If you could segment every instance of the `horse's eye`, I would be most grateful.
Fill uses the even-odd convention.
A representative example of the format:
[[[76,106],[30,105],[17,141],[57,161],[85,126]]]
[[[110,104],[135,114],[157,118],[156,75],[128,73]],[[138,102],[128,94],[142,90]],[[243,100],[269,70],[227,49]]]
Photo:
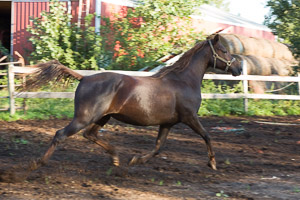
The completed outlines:
[[[222,53],[226,54],[227,52],[227,50],[225,50],[218,48],[218,50],[222,51]]]
[[[221,50],[225,55],[227,52],[227,50]]]

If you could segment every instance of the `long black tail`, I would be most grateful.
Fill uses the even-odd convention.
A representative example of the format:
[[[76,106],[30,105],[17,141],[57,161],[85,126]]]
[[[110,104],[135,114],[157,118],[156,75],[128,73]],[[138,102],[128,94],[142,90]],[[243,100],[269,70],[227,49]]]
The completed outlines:
[[[64,78],[69,78],[76,79],[80,81],[84,76],[83,76],[76,72],[63,65],[58,61],[57,60],[53,60],[48,62],[39,64],[35,66],[37,69],[34,73],[30,74],[26,82],[26,90],[39,88],[40,87],[46,84],[50,81],[59,81]]]

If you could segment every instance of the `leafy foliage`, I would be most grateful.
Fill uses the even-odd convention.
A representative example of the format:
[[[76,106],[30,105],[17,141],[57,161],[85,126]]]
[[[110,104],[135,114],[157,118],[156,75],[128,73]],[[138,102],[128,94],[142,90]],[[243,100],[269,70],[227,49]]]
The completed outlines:
[[[107,47],[114,50],[114,55],[112,69],[125,69],[134,70],[146,66],[150,67],[155,65],[157,60],[162,57],[171,53],[178,53],[188,49],[193,45],[196,39],[203,39],[202,34],[196,33],[193,29],[190,15],[194,13],[194,8],[201,5],[205,1],[193,0],[145,0],[139,1],[136,8],[128,8],[123,14],[124,16],[119,15],[114,18],[116,19],[106,19],[106,29],[103,30],[104,34],[114,32],[114,38],[109,38],[108,40]]]
[[[300,57],[300,34],[299,36],[300,28],[300,0],[270,0],[267,2],[267,6],[270,7],[270,12],[265,21],[266,25],[273,30],[274,34],[278,35],[279,37],[284,39],[285,42],[291,44],[293,53],[294,52],[297,57]]]
[[[36,60],[45,61],[53,59],[57,59],[63,64],[73,69],[98,69],[100,66],[104,68],[132,70],[147,66],[152,66],[156,64],[156,60],[169,53],[177,53],[189,49],[194,43],[196,39],[203,39],[202,34],[196,34],[193,30],[190,15],[194,13],[195,8],[205,3],[214,5],[218,7],[225,5],[222,0],[136,0],[137,7],[133,8],[128,8],[125,12],[125,16],[121,16],[121,14],[114,19],[103,19],[107,22],[101,26],[102,36],[95,34],[95,28],[90,26],[92,20],[94,16],[90,15],[85,18],[85,23],[84,28],[79,29],[71,22],[72,16],[67,14],[65,5],[55,0],[51,0],[49,12],[42,12],[41,17],[32,19],[32,26],[29,26],[28,30],[32,35],[29,39],[32,43],[34,51],[31,55],[30,60],[36,62]]]
[[[36,62],[37,60],[45,62],[53,59],[57,59],[63,64],[73,69],[99,69],[100,64],[102,66],[107,64],[108,58],[104,56],[101,46],[101,37],[95,33],[95,28],[91,26],[91,20],[95,17],[91,14],[85,17],[84,28],[78,28],[71,22],[72,16],[67,13],[65,5],[55,0],[52,0],[49,6],[51,11],[47,12],[43,11],[40,18],[31,19],[33,25],[29,26],[27,30],[31,33],[31,37],[28,40],[32,42],[33,50],[35,50],[31,53],[30,60]]]

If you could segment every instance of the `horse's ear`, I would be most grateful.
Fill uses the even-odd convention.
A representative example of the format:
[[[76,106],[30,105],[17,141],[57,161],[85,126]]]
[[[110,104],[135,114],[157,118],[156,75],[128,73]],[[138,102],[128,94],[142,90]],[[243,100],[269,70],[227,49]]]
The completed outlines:
[[[220,38],[219,34],[216,34],[213,39],[213,43],[214,45],[218,43],[220,39]]]

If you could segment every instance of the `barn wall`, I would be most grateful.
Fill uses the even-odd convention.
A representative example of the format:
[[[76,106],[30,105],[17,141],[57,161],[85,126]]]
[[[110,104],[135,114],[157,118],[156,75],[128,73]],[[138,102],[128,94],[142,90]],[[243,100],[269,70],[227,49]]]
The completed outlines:
[[[41,11],[45,10],[49,10],[49,7],[47,2],[14,2],[13,4],[13,8],[14,16],[12,20],[13,20],[13,31],[12,29],[13,35],[13,46],[12,50],[17,51],[26,58],[26,53],[25,49],[29,49],[30,51],[31,47],[30,42],[28,42],[28,38],[30,35],[26,30],[29,24],[30,26],[31,24],[30,20],[29,22],[30,16],[36,17],[40,17],[40,15]]]
[[[71,13],[73,17],[72,22],[73,22],[77,23],[78,19],[79,7],[79,2],[77,1],[73,1],[71,4]],[[97,1],[93,0],[90,0],[90,5],[89,14],[94,14],[96,12],[95,9],[95,2]],[[82,10],[85,11],[86,9],[86,0],[83,0],[83,6]],[[81,18],[81,22],[82,24],[84,23],[84,19],[85,13],[83,13]],[[90,25],[95,26],[95,20],[92,20],[92,24]]]

